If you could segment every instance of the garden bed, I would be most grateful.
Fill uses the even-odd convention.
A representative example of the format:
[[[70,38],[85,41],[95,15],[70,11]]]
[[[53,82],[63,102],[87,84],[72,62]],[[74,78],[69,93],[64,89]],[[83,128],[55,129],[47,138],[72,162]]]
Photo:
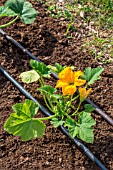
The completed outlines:
[[[57,62],[63,65],[67,65],[68,66],[73,65],[82,70],[89,66],[93,68],[100,66],[104,67],[104,71],[102,75],[100,80],[98,81],[92,86],[94,90],[90,97],[94,102],[102,108],[109,116],[113,118],[113,63],[101,63],[97,60],[94,59],[94,56],[87,52],[81,50],[81,44],[83,44],[83,39],[84,35],[87,36],[87,30],[81,27],[76,23],[77,32],[74,36],[74,38],[66,38],[65,34],[66,30],[66,26],[61,20],[50,17],[46,10],[46,6],[40,3],[36,2],[32,5],[39,11],[36,21],[31,25],[23,25],[19,19],[16,23],[9,27],[4,29],[4,30],[17,41],[19,42],[33,54],[41,59],[45,64],[49,64],[53,65]],[[1,97],[0,102],[0,125],[1,129],[0,134],[1,157],[0,162],[2,169],[45,169],[63,169],[90,170],[99,169],[91,160],[84,155],[82,151],[78,148],[66,137],[61,133],[59,129],[53,129],[51,125],[47,120],[47,126],[46,133],[42,139],[36,139],[25,143],[21,141],[19,137],[14,137],[3,130],[3,125],[6,120],[12,111],[11,106],[16,103],[24,101],[25,97],[0,73],[0,93]],[[20,73],[30,69],[29,62],[30,58],[12,45],[5,38],[0,35],[0,62],[3,67],[17,80],[24,85],[25,88],[36,98],[42,102],[36,91],[37,83],[35,83],[30,86],[22,83],[19,77]],[[108,169],[113,170],[113,127],[106,122],[102,117],[95,112],[93,116],[96,121],[94,132],[95,132],[95,137],[94,144],[86,144],[90,149],[102,162]],[[9,19],[1,19],[0,24],[6,23]]]

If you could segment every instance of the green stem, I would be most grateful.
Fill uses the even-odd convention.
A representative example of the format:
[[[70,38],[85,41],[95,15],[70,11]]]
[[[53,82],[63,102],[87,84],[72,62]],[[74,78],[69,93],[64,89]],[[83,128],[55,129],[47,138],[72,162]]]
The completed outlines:
[[[41,87],[44,86],[44,82],[41,76],[39,79],[39,80]]]
[[[32,118],[32,120],[39,120],[43,121],[51,119],[56,117],[56,115],[52,115],[52,116],[40,118]]]
[[[79,94],[73,98],[72,101],[76,100],[79,96]]]
[[[70,115],[69,116],[66,112],[65,115],[66,116],[68,117],[66,118],[71,118]]]
[[[46,98],[46,97],[47,96],[43,95],[44,100],[46,105],[50,111],[54,113],[52,109],[48,104]]]
[[[8,26],[14,23],[19,17],[18,15],[16,18],[6,24],[0,26],[0,28],[3,28]]]
[[[66,31],[66,36],[67,36],[71,25],[69,23]]]
[[[88,86],[88,82],[85,86],[86,89]]]
[[[46,94],[46,92],[43,94],[43,99],[44,99],[45,103],[49,110],[54,113],[52,109],[53,108],[52,103],[50,102],[48,95]],[[44,86],[45,83],[44,83],[44,81],[42,77],[40,77],[39,82],[40,82],[41,87]],[[49,102],[50,106],[48,105],[48,102]],[[48,102],[47,101],[48,100]],[[50,107],[51,106],[51,107]]]
[[[40,78],[43,86],[45,85],[43,78],[42,77]]]
[[[76,110],[72,115],[73,116],[75,116],[78,111],[80,108],[82,102],[80,101]]]
[[[72,22],[69,24],[68,25],[66,32],[66,37],[68,34],[70,29],[73,24],[73,22]]]
[[[51,100],[48,96],[47,94],[47,99],[52,109],[53,109],[54,105],[52,104]]]
[[[71,95],[71,98],[69,102],[68,107],[70,107],[72,102],[73,95]]]

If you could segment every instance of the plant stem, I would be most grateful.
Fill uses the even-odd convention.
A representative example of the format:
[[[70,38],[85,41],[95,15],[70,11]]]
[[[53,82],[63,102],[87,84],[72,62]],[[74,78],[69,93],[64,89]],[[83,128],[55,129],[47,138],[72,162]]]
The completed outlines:
[[[49,95],[46,96],[49,103],[52,109],[53,109],[54,106],[51,101],[50,97],[47,96]]]
[[[50,116],[41,118],[32,118],[32,120],[41,120],[42,121],[51,119],[56,117],[56,115],[54,115]]]
[[[76,100],[79,96],[79,94],[73,98],[72,101]]]
[[[40,77],[43,87],[45,85],[44,81],[42,77]]]
[[[68,105],[69,108],[71,105],[73,96],[72,94]]]
[[[3,28],[8,26],[14,23],[19,17],[18,15],[16,18],[9,22],[3,25],[0,25],[0,28]]]
[[[49,110],[54,113],[52,109],[53,108],[53,106],[50,100],[49,99],[48,95],[46,94],[46,92],[43,94],[43,99],[44,99],[45,103]],[[44,81],[42,77],[40,77],[39,82],[40,82],[41,87],[44,86],[45,83],[44,83]],[[49,101],[47,102],[47,100]],[[49,104],[48,103],[49,102]],[[50,105],[50,106],[49,106]]]
[[[46,105],[51,112],[53,112],[52,108],[48,105],[46,98],[46,97],[47,96],[43,95],[44,100]]]
[[[76,115],[76,114],[80,108],[80,106],[82,102],[80,101],[76,110],[72,115],[72,116]]]
[[[44,82],[42,77],[40,76],[39,80],[41,87],[44,86]]]

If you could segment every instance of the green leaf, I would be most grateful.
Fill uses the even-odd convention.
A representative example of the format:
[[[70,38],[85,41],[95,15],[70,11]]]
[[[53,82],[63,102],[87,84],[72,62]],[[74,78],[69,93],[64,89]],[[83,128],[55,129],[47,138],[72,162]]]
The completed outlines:
[[[0,6],[0,17],[7,16],[16,16],[17,14],[6,6]]]
[[[62,94],[60,99],[59,97],[59,100],[58,100],[54,98],[53,101],[54,102],[56,102],[56,111],[58,116],[60,117],[64,117],[67,112],[67,107],[66,106],[67,102],[66,98],[62,97]],[[52,95],[52,97],[53,97],[53,96]]]
[[[84,106],[85,110],[83,111],[90,113],[96,109],[90,104],[85,104]]]
[[[85,69],[83,79],[87,80],[88,81],[88,85],[92,84],[93,83],[97,80],[100,79],[100,75],[104,69],[105,68],[95,68],[91,69],[91,67],[89,67]]]
[[[75,66],[70,66],[73,71],[75,68]]]
[[[29,116],[27,120],[26,116],[24,120],[23,116],[21,119],[21,114],[19,117],[16,113],[12,113],[5,123],[4,128],[4,130],[8,131],[10,133],[16,136],[20,136],[23,141],[27,141],[31,139],[33,139],[37,137],[41,138],[43,135],[45,130],[45,126],[46,127],[44,123],[38,120],[32,120],[32,117],[30,120]]]
[[[91,114],[83,111],[84,112],[81,112],[78,116],[79,129],[78,132],[77,137],[84,141],[88,143],[93,143],[94,139],[93,129],[92,126],[96,124],[95,120],[91,117]]]
[[[96,124],[95,120],[92,118],[91,114],[84,111],[83,111],[79,113],[78,118],[78,123],[80,124],[84,124],[84,126],[89,127],[90,127]]]
[[[57,73],[59,73],[65,68],[63,66],[58,63],[56,63],[55,66],[57,70]]]
[[[5,6],[9,7],[9,8],[17,14],[25,24],[32,24],[34,21],[38,13],[34,8],[33,8],[31,3],[27,2],[24,0],[15,0],[11,1],[13,0],[8,0],[5,4]]]
[[[46,66],[50,69],[52,70],[50,71],[57,73],[57,70],[55,66],[50,65]]]
[[[78,133],[79,128],[76,123],[74,119],[70,118],[67,118],[64,125],[66,127],[68,127],[68,130],[72,138],[74,138]]]
[[[28,2],[25,2],[23,6],[22,15],[20,17],[25,24],[32,24],[36,18],[36,17],[38,13],[32,6],[32,4]]]
[[[38,112],[39,108],[38,104],[33,102],[32,100],[26,99],[24,103],[18,103],[12,106],[12,107],[15,113],[16,112],[19,116],[21,114],[22,116],[22,114],[26,115],[28,115],[26,116],[31,118],[32,117]]]
[[[74,138],[76,136],[82,140],[89,143],[93,143],[94,139],[93,128],[91,126],[95,125],[95,122],[91,116],[90,113],[82,112],[78,115],[78,123],[76,123],[74,119],[70,118],[67,118],[65,122],[64,126],[68,127],[68,130],[72,138]]]
[[[77,137],[84,141],[88,143],[93,143],[94,139],[93,127],[92,129],[91,127],[89,128],[85,127],[83,123],[79,128],[78,132]]]
[[[5,6],[7,6],[16,13],[18,14],[22,14],[21,13],[23,9],[23,7],[25,0],[7,0],[7,3],[6,1]]]
[[[40,76],[49,75],[50,74],[50,70],[44,63],[36,61],[37,60],[30,60],[30,64],[35,71],[39,73]]]
[[[51,95],[55,92],[56,92],[56,89],[54,87],[47,85],[44,86],[37,89],[44,92],[45,92]]]
[[[58,94],[53,94],[52,97],[56,99],[62,98],[60,97],[63,95]]]
[[[67,118],[65,122],[65,125],[63,126],[72,127],[76,126],[76,124],[75,120],[71,118]]]
[[[64,121],[62,120],[58,120],[58,118],[53,118],[51,121],[52,124],[55,128],[59,126],[63,125]]]
[[[58,112],[59,108],[59,103],[58,105],[56,104],[60,101],[57,99],[59,99],[63,96],[60,94],[52,94],[50,97],[50,99],[52,102],[53,103],[57,106],[54,106],[55,111],[57,108],[58,113],[59,111]],[[62,109],[62,108],[61,107],[61,109]]]
[[[7,131],[12,134],[16,136],[20,136],[23,141],[27,141],[34,138],[39,137],[39,138],[43,136],[46,126],[43,122],[37,119],[33,118],[33,116],[37,113],[38,107],[38,105],[29,100],[26,100],[24,104],[20,103],[16,104],[13,106],[13,111],[14,109],[15,113],[12,113],[5,123],[4,128]]]
[[[27,83],[31,83],[37,81],[40,77],[38,73],[34,70],[30,70],[32,71],[28,71],[21,73],[19,77],[21,78],[23,82]]]
[[[72,16],[71,15],[68,11],[69,10],[64,10],[64,14],[67,19],[68,19]]]
[[[54,72],[58,74],[64,69],[64,67],[58,63],[55,63],[55,66],[49,65],[46,67],[50,68],[52,72]]]

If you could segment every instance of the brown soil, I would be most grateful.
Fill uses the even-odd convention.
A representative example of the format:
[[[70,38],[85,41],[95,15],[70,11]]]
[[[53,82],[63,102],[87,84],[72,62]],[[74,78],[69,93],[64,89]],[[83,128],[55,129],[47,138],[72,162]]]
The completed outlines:
[[[48,121],[47,126],[46,133],[42,139],[38,139],[32,140],[28,142],[22,142],[19,137],[15,137],[11,135],[4,131],[3,125],[8,117],[12,111],[12,105],[18,102],[23,102],[25,98],[22,93],[21,93],[0,73],[0,143],[1,148],[0,159],[0,164],[1,170],[8,170],[23,169],[21,170],[52,169],[57,170],[61,169],[63,170],[67,169],[71,170],[100,170],[83,152],[83,151],[73,144],[68,138],[63,135],[59,129],[54,129]],[[4,29],[7,33],[20,43],[32,53],[37,56],[47,64],[51,64],[53,65],[57,62],[63,65],[73,65],[82,70],[88,66],[92,67],[103,66],[105,69],[102,75],[100,80],[95,83],[92,87],[94,90],[90,98],[97,104],[113,119],[113,63],[103,65],[94,59],[95,58],[91,55],[82,51],[80,47],[82,42],[82,38],[78,36],[81,33],[78,27],[77,32],[77,37],[75,35],[73,39],[68,39],[65,35],[66,27],[64,22],[54,18],[50,18],[46,11],[46,7],[42,4],[38,2],[34,2],[35,9],[39,10],[39,14],[34,24],[30,25],[24,25],[19,19],[16,23],[9,27]],[[0,35],[0,60],[1,66],[5,69],[17,80],[35,97],[40,101],[41,100],[37,95],[36,89],[37,85],[36,83],[29,86],[22,83],[20,79],[18,78],[21,72],[28,70],[30,70],[30,66],[29,62],[30,58],[21,51],[8,42],[4,37]],[[94,128],[95,135],[95,139],[94,144],[85,144],[95,155],[109,170],[113,170],[113,127],[106,122],[102,117],[95,112],[93,116],[97,122]],[[0,19],[0,24],[6,23],[9,19]],[[1,1],[1,5],[2,5],[4,1]],[[77,22],[76,27],[77,29]]]

